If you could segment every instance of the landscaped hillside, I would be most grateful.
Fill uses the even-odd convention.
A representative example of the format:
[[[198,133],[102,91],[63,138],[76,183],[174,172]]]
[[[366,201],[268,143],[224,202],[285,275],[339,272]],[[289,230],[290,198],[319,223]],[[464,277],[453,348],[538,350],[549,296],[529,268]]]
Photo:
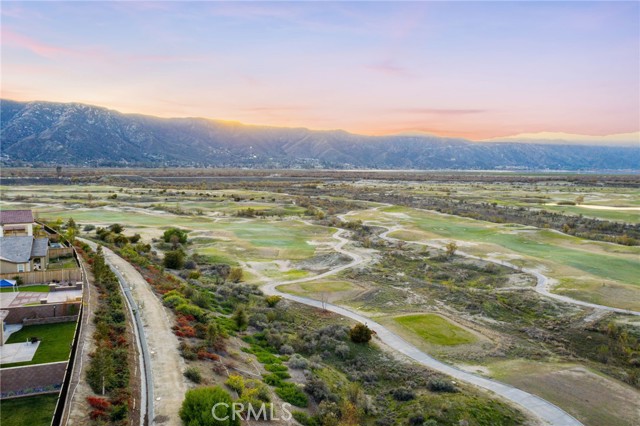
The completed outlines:
[[[153,166],[176,165],[245,167],[306,167],[403,169],[540,169],[563,170],[637,170],[640,163],[640,150],[634,147],[579,146],[517,143],[481,143],[430,136],[363,136],[340,131],[316,131],[300,128],[284,128],[253,126],[196,118],[181,118],[165,119],[149,116],[125,114],[95,106],[41,102],[23,103],[2,99],[0,110],[1,117],[1,157],[4,164],[35,163],[77,165],[144,165]]]

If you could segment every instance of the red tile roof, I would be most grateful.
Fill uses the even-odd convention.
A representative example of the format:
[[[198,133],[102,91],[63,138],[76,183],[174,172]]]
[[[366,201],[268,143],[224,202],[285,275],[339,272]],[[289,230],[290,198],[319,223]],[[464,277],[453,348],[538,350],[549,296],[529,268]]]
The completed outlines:
[[[3,225],[8,224],[31,223],[34,221],[33,215],[31,210],[5,210],[0,212],[0,224]]]

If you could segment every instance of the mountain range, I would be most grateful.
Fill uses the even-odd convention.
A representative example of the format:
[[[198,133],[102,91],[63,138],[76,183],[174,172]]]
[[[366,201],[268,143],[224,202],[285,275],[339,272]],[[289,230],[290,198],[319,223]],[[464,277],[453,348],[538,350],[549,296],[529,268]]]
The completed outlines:
[[[340,131],[316,131],[303,128],[286,128],[258,126],[200,118],[164,118],[135,114],[126,114],[100,107],[76,103],[28,102],[0,100],[0,158],[3,165],[147,166],[198,166],[266,168],[339,168],[408,169],[529,170],[640,170],[640,149],[637,144],[629,146],[594,145],[558,140],[540,142],[530,138],[476,142],[460,139],[418,134],[413,135],[366,136]]]

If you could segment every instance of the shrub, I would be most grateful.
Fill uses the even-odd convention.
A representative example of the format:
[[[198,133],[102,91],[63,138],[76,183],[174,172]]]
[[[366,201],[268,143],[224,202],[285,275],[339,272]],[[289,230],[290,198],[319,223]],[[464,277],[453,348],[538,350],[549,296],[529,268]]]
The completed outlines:
[[[454,384],[447,380],[439,379],[431,379],[427,384],[428,389],[434,392],[446,392],[453,393],[458,391]]]
[[[272,374],[267,374],[263,376],[263,379],[266,384],[273,386],[279,386],[283,384],[282,380],[278,375],[271,373]]]
[[[294,419],[299,423],[304,426],[320,426],[320,424],[315,417],[310,416],[304,412],[300,411],[294,411],[291,413]]]
[[[248,324],[248,317],[246,312],[243,306],[239,306],[236,310],[233,315],[233,319],[236,325],[237,329],[241,331],[246,329]]]
[[[182,303],[175,308],[176,312],[180,313],[186,316],[190,315],[196,318],[200,319],[204,317],[205,313],[202,309],[195,305],[188,303]]]
[[[288,369],[285,365],[279,364],[268,364],[264,365],[264,367],[267,371],[272,372],[284,372],[288,371]]]
[[[231,268],[228,278],[231,282],[235,283],[239,283],[243,278],[243,272],[242,268],[238,267],[233,267],[235,268]]]
[[[163,233],[163,239],[165,243],[167,243],[171,242],[171,237],[175,235],[177,237],[177,241],[182,244],[185,244],[187,241],[187,232],[178,228],[170,228]]]
[[[295,355],[292,355],[289,361],[289,367],[293,369],[304,369],[308,368],[308,362],[305,358],[298,354],[293,354]]]
[[[325,382],[319,378],[312,376],[307,382],[304,389],[309,395],[311,395],[316,402],[319,403],[326,400],[333,401],[337,401],[336,396],[332,394]]]
[[[271,296],[267,296],[265,299],[265,301],[269,307],[275,307],[282,298],[281,296],[273,295]]]
[[[216,387],[204,387],[188,390],[179,413],[181,419],[185,425],[192,426],[240,426],[240,418],[232,415],[232,399],[228,393],[217,385]],[[220,403],[224,403],[217,406],[215,412],[216,416],[212,417],[212,407]],[[224,420],[217,420],[215,417]]]
[[[280,354],[285,355],[290,355],[294,353],[295,352],[292,346],[287,344],[284,344],[280,347],[279,352]]]
[[[89,232],[95,229],[95,226],[91,224],[88,224],[84,226],[83,229],[84,232]]]
[[[280,386],[276,388],[276,394],[286,402],[298,407],[304,408],[308,406],[308,399],[305,393],[296,385],[292,383],[287,382],[283,382]]]
[[[402,388],[397,388],[390,391],[391,396],[396,400],[399,401],[409,401],[415,399],[415,394],[413,390],[407,388],[401,387]]]
[[[190,380],[195,383],[201,383],[202,379],[202,376],[200,372],[197,368],[193,367],[190,367],[185,370],[184,375],[184,376]]]
[[[244,378],[241,376],[237,374],[231,374],[227,380],[225,381],[225,385],[226,385],[231,389],[235,391],[240,396],[242,396],[245,385]]]
[[[163,263],[164,267],[171,269],[181,269],[184,265],[184,254],[182,250],[172,250],[174,251],[169,251],[165,253],[165,258],[164,256]]]
[[[181,296],[177,295],[173,294],[175,295],[165,295],[163,298],[163,303],[167,306],[173,308],[179,305],[187,304],[188,303],[186,299]]]
[[[342,359],[346,359],[349,357],[350,353],[350,349],[348,345],[346,344],[340,344],[336,346],[334,351],[336,355]]]
[[[363,324],[356,324],[350,331],[350,336],[351,340],[355,343],[367,343],[371,340],[372,332],[367,325]]]

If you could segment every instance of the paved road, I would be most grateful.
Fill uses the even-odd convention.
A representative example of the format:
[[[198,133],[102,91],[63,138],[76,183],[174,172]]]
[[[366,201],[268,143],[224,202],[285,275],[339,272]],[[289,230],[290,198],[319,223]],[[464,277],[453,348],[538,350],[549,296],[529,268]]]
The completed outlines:
[[[380,324],[362,315],[344,307],[282,292],[276,288],[281,285],[312,281],[336,274],[344,270],[361,264],[364,259],[355,253],[347,251],[344,247],[348,240],[343,237],[344,230],[339,230],[332,236],[339,240],[335,250],[352,258],[352,262],[316,276],[282,282],[271,281],[260,287],[266,295],[277,295],[296,302],[321,309],[325,309],[365,324],[375,331],[378,338],[391,348],[407,356],[428,368],[444,373],[458,380],[492,392],[518,406],[547,425],[556,426],[576,426],[583,425],[579,421],[555,405],[539,397],[506,384],[464,371],[435,359],[420,350]]]

